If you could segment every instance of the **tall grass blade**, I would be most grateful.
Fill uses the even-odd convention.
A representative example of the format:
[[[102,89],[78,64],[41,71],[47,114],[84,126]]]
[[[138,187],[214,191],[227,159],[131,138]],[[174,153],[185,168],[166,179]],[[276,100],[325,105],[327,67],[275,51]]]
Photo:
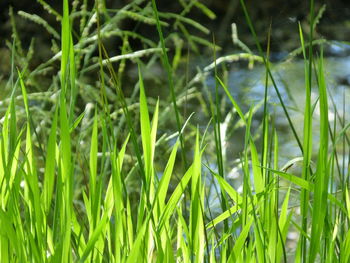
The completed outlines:
[[[323,63],[323,54],[321,49],[321,54],[318,67],[318,81],[320,97],[319,101],[320,109],[320,134],[319,151],[317,163],[316,178],[315,185],[314,202],[312,218],[311,239],[310,243],[309,262],[314,262],[321,243],[321,236],[324,231],[325,217],[327,213],[327,206],[328,186],[329,178],[328,155],[328,129],[329,125],[328,116],[328,111],[327,90],[324,76]]]

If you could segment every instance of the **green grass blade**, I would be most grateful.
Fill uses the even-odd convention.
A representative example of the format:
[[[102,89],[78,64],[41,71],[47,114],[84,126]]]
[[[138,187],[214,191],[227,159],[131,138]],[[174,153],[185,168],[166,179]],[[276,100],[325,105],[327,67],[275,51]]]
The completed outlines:
[[[151,141],[151,132],[149,115],[147,103],[146,96],[144,88],[143,79],[140,67],[139,65],[139,74],[140,96],[140,115],[141,133],[143,152],[144,161],[145,165],[146,181],[146,186],[147,191],[150,190],[151,178],[152,172],[153,174],[152,167],[152,148],[155,146],[152,146]]]
[[[240,234],[236,241],[231,254],[228,260],[230,263],[232,259],[233,261],[231,262],[233,262],[241,257],[239,256],[241,255],[243,250],[243,246],[244,246],[250,230],[251,226],[253,222],[253,218],[251,218],[244,227],[240,233]]]
[[[44,204],[44,210],[46,214],[48,214],[50,209],[53,194],[55,178],[55,174],[56,144],[57,118],[58,120],[58,107],[56,107],[55,112],[54,118],[52,124],[48,141],[46,161],[45,164],[44,183],[44,187],[42,195]]]
[[[90,178],[89,192],[89,196],[91,208],[91,212],[93,216],[92,221],[92,231],[96,225],[97,221],[98,212],[99,208],[98,203],[99,198],[96,184],[97,176],[97,164],[98,142],[98,129],[97,124],[98,122],[97,113],[95,110],[95,113],[92,130],[91,141],[90,154],[89,163],[90,173],[89,180]]]
[[[320,140],[319,145],[320,145],[317,164],[315,187],[314,198],[314,202],[312,218],[311,238],[309,256],[309,262],[314,262],[320,246],[322,233],[324,230],[325,217],[327,212],[327,207],[328,185],[329,179],[328,156],[328,129],[329,125],[328,116],[328,107],[326,83],[325,82],[323,66],[323,55],[321,49],[321,56],[319,62],[318,80],[320,97],[319,103],[320,105]]]
[[[165,202],[166,196],[169,186],[170,181],[174,166],[177,152],[179,144],[179,141],[177,141],[173,148],[167,163],[165,170],[161,179],[158,187],[156,196],[158,196],[158,201],[162,212]]]
[[[103,231],[107,224],[107,221],[109,218],[107,213],[105,213],[100,221],[94,230],[94,231],[88,241],[82,255],[79,260],[80,263],[86,262],[86,260],[93,249],[96,242],[97,242],[99,237]]]

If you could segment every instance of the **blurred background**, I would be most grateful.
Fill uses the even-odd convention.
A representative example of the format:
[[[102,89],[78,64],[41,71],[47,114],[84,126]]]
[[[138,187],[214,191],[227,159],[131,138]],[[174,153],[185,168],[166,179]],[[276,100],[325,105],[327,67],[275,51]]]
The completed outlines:
[[[35,37],[35,57],[31,62],[31,67],[35,67],[52,56],[51,47],[51,37],[43,28],[19,15],[19,11],[38,15],[58,32],[60,32],[60,22],[56,20],[54,16],[50,14],[35,0],[16,1],[12,0],[0,0],[0,55],[2,62],[0,66],[0,75],[6,76],[8,71],[9,52],[6,48],[6,40],[11,41],[12,30],[10,12],[13,12],[16,25],[24,49],[28,48],[33,37]],[[299,39],[296,22],[300,21],[307,29],[309,6],[309,1],[299,0],[266,0],[262,1],[254,0],[247,0],[246,4],[257,32],[263,43],[265,42],[270,22],[272,26],[272,36],[271,47],[273,51],[287,51],[299,44]],[[198,10],[191,9],[190,17],[207,27],[214,33],[217,44],[223,48],[222,52],[226,53],[234,49],[231,39],[231,23],[236,22],[240,39],[249,46],[254,46],[254,42],[248,29],[242,9],[238,0],[202,0],[201,2],[216,14],[216,19],[210,19]],[[317,29],[317,35],[330,40],[350,41],[350,2],[346,0],[327,0],[325,1],[315,1],[315,10],[319,10],[325,4],[327,6]],[[158,35],[154,27],[148,28],[131,20],[125,20],[121,26],[136,32],[142,32],[157,39]],[[158,0],[157,4],[160,11],[172,12],[176,13],[182,11],[181,1],[165,0]],[[106,7],[111,9],[120,8],[131,2],[126,0],[105,0]],[[62,1],[44,1],[60,14],[62,13]],[[86,1],[91,9],[94,5],[94,1]],[[212,35],[207,35],[207,40],[212,42]]]
[[[158,8],[163,15],[161,19],[168,26],[162,26],[172,64],[176,59],[176,52],[179,52],[178,65],[173,64],[176,91],[183,103],[180,107],[184,120],[193,112],[197,112],[191,121],[193,132],[198,124],[203,132],[210,119],[208,99],[215,86],[213,75],[213,67],[205,72],[206,76],[203,81],[191,82],[200,71],[204,72],[213,59],[213,35],[217,46],[217,57],[240,54],[248,51],[252,55],[257,54],[254,40],[250,32],[239,0],[156,0]],[[53,110],[54,100],[45,99],[49,93],[51,97],[59,90],[58,78],[60,66],[59,58],[53,59],[60,50],[60,24],[59,17],[62,12],[62,1],[45,1],[41,0],[21,1],[1,0],[0,5],[0,90],[0,100],[8,98],[11,91],[9,83],[11,71],[11,46],[14,45],[16,53],[14,57],[15,66],[26,70],[27,87],[33,97],[31,101],[38,113],[35,117],[45,116]],[[262,47],[266,50],[268,32],[271,24],[271,61],[281,64],[275,74],[285,102],[292,110],[299,109],[294,116],[299,130],[302,130],[304,85],[304,70],[301,52],[292,53],[300,47],[298,21],[302,26],[305,40],[308,40],[309,24],[309,1],[299,0],[269,0],[265,1],[247,0],[246,4]],[[350,55],[350,0],[315,1],[315,14],[319,17],[314,38],[330,40],[325,47],[325,54],[328,59],[327,64],[328,84],[334,91],[334,104],[343,105],[344,97],[349,98],[350,76],[350,66],[348,62]],[[155,25],[131,16],[120,15],[119,11],[127,5],[134,5],[130,10],[145,17],[151,18],[153,13],[149,0],[118,1],[100,0],[106,11],[101,22],[107,33],[114,31],[115,35],[103,37],[103,43],[111,58],[120,55],[125,44],[127,53],[158,47],[159,37]],[[74,9],[73,40],[77,47],[78,76],[77,80],[80,90],[76,112],[80,114],[89,105],[99,101],[99,86],[97,32],[95,24],[90,27],[84,39],[80,22],[82,4],[87,3],[85,23],[91,16],[95,1],[76,0],[71,2],[70,8]],[[256,122],[252,127],[258,129],[262,113],[259,109],[264,92],[265,71],[260,62],[251,67],[249,59],[239,59],[220,64],[220,73],[241,105],[244,111],[248,111],[251,105],[257,105]],[[171,134],[175,128],[174,114],[166,114],[171,112],[169,91],[167,87],[167,75],[160,62],[158,52],[142,57],[143,63],[148,64],[143,73],[148,96],[153,104],[158,96],[161,101],[161,105],[165,110],[160,124],[161,132]],[[114,63],[116,70],[124,70],[121,75],[122,87],[126,97],[133,103],[137,100],[137,89],[133,88],[138,79],[137,64],[131,59],[122,64]],[[289,131],[283,112],[276,111],[276,124],[282,132],[287,159],[300,151]],[[237,133],[231,143],[236,147],[227,147],[229,154],[237,157],[242,147],[242,134]],[[231,23],[236,23],[239,40],[247,46],[246,50],[232,41]],[[199,24],[183,23],[184,27],[177,26],[175,17],[166,14],[176,14],[191,19]],[[108,99],[117,120],[117,98],[111,88]],[[222,93],[222,116],[230,116],[231,106]],[[271,87],[271,112],[279,102]],[[192,3],[200,3],[199,6],[192,6],[186,14],[181,13]],[[201,24],[209,30],[199,30]],[[128,35],[118,35],[118,29]],[[227,134],[227,140],[231,140],[231,135]],[[193,36],[193,44],[188,40]],[[143,37],[134,38],[132,34]],[[294,58],[293,64],[288,62]]]

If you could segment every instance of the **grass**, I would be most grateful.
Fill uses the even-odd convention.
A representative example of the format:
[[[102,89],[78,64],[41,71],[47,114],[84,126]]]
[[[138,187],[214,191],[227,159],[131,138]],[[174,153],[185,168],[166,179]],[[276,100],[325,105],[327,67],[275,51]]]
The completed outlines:
[[[120,10],[108,10],[102,1],[95,3],[95,8],[89,13],[86,5],[70,4],[64,0],[62,16],[43,1],[38,1],[61,22],[61,49],[48,61],[32,71],[28,68],[30,57],[24,55],[18,38],[10,46],[12,53],[12,77],[9,81],[10,93],[1,123],[0,152],[0,262],[293,262],[350,262],[350,207],[348,165],[345,160],[349,148],[348,131],[350,124],[338,113],[332,122],[329,117],[331,94],[327,85],[322,45],[317,53],[315,42],[311,32],[308,45],[304,40],[303,28],[299,26],[301,49],[305,67],[305,95],[302,137],[292,120],[290,108],[282,98],[280,89],[274,77],[273,65],[269,60],[269,43],[265,54],[260,44],[248,11],[243,0],[241,4],[259,52],[256,56],[247,48],[235,58],[217,57],[217,47],[203,39],[191,35],[186,26],[208,33],[202,25],[186,16],[192,8],[196,8],[212,19],[215,15],[199,1],[181,2],[183,9],[181,14],[162,13],[158,11],[156,2],[134,1]],[[255,60],[262,62],[265,68],[265,90],[260,104],[244,109],[231,91],[225,74],[218,62],[227,59],[237,60],[246,58],[253,64]],[[173,61],[167,46],[173,39],[175,44],[185,40],[193,52],[198,51],[198,45],[213,46],[214,62],[206,71],[198,73],[195,79],[203,79],[213,69],[216,90],[212,93],[203,80],[203,92],[188,86],[183,90],[188,81],[177,77],[179,61],[185,57],[181,45],[176,46]],[[281,132],[276,125],[268,94],[271,87],[275,92],[288,126],[302,157],[295,156],[284,167],[280,161]],[[33,105],[34,95],[28,91],[38,74],[49,71],[60,58],[60,71],[53,75],[49,93],[51,97],[40,106],[52,105],[43,123],[39,121],[42,110]],[[158,58],[162,61],[167,77],[169,101],[162,97],[156,100],[149,96],[145,76]],[[137,33],[125,30],[113,30],[113,23],[126,17],[153,26],[158,34],[160,44]],[[202,103],[202,109],[211,118],[205,130],[194,124],[193,115],[186,116],[180,112],[193,97]],[[226,150],[228,133],[243,131],[243,148],[234,164]],[[130,93],[123,77],[129,59],[137,64],[138,81]],[[122,40],[121,55],[110,57],[105,45],[106,37],[113,34]],[[90,84],[83,82],[85,72],[94,72],[99,80],[94,92]],[[165,36],[163,27],[171,27],[171,18],[183,34]],[[229,171],[235,167],[240,171],[239,190],[229,177]],[[144,44],[141,51],[133,51],[128,38],[136,38]],[[255,114],[259,105],[263,105],[263,115],[257,130]],[[311,0],[310,32],[315,30],[314,8]],[[49,26],[45,21],[29,14],[22,15],[42,25]],[[176,122],[176,128],[171,135],[166,134],[164,126]],[[301,174],[293,174],[289,169],[301,161]],[[24,67],[15,68],[17,60],[26,62]],[[74,16],[79,18],[79,31],[74,26]],[[333,111],[340,112],[339,105],[333,105]],[[56,35],[55,29],[50,26],[48,31]],[[313,99],[312,92],[317,94],[317,100]],[[239,39],[240,46],[247,47]],[[224,106],[232,108],[228,113]]]

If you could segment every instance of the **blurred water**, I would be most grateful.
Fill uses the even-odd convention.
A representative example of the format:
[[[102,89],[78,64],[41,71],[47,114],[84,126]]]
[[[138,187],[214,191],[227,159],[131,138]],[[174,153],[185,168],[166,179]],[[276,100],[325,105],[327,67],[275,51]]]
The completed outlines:
[[[304,118],[305,92],[304,61],[295,59],[290,61],[274,64],[271,68],[274,79],[283,101],[287,108],[300,139],[302,139],[303,124]],[[332,124],[337,113],[341,116],[345,116],[345,120],[350,121],[346,113],[350,111],[350,103],[348,103],[350,96],[350,56],[343,57],[337,56],[329,56],[324,59],[324,69],[329,97],[329,119]],[[228,83],[231,93],[246,112],[250,107],[263,101],[265,89],[265,68],[261,65],[257,65],[251,70],[244,68],[237,68],[231,66]],[[293,135],[275,90],[270,81],[268,82],[268,97],[269,113],[274,116],[276,128],[280,139],[281,157],[287,159],[293,158],[301,154]],[[314,122],[313,134],[315,143],[318,139],[319,108],[317,103],[314,114]],[[339,46],[335,45],[331,45],[329,49],[335,54],[341,54],[350,49],[348,45],[343,44]],[[314,79],[311,95],[312,103],[316,102],[318,98],[318,90]],[[261,121],[263,114],[263,107],[261,107],[255,114],[255,120]],[[227,140],[233,142],[237,139],[234,132],[233,136]]]
[[[326,48],[325,52],[327,55],[324,59],[324,71],[329,99],[329,117],[330,125],[332,128],[336,119],[338,133],[342,128],[340,118],[344,119],[347,124],[350,120],[350,46],[342,43],[334,43]],[[304,61],[300,59],[294,59],[290,61],[275,63],[270,67],[283,101],[287,108],[300,140],[302,142],[304,119],[305,91]],[[231,93],[245,113],[253,105],[257,105],[263,101],[265,89],[265,69],[263,65],[255,65],[254,69],[231,64],[227,82]],[[268,87],[268,111],[273,117],[279,140],[279,168],[292,159],[303,156],[294,137],[274,88],[269,80]],[[241,189],[243,175],[238,163],[239,153],[244,149],[242,143],[236,143],[244,141],[244,132],[236,131],[226,134],[224,151],[226,159],[226,172],[227,178],[236,189]],[[317,103],[313,116],[313,160],[315,164],[318,151],[319,129],[319,108]],[[253,134],[263,134],[258,128],[261,123],[263,115],[263,106],[255,112],[252,128]],[[220,204],[214,200],[219,200],[216,194],[215,185],[209,183],[209,199],[211,204],[218,209]],[[312,103],[316,102],[318,98],[318,89],[314,78],[311,95]],[[213,86],[214,80],[210,76],[207,82],[208,86]],[[299,167],[293,167],[290,172],[300,173]],[[215,164],[211,164],[211,169],[216,170]],[[229,101],[226,107],[233,109]],[[339,161],[343,158],[340,152]],[[257,145],[259,152],[259,139]],[[223,92],[221,96],[227,96]],[[233,126],[234,122],[228,125]]]

